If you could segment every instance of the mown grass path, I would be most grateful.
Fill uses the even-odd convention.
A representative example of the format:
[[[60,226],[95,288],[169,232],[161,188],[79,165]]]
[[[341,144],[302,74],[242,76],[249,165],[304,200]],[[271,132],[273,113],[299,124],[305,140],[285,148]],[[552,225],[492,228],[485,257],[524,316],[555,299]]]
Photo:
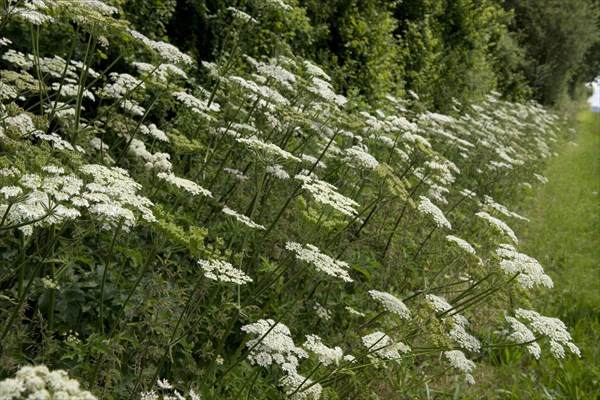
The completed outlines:
[[[516,398],[534,398],[595,399],[600,398],[600,140],[600,113],[581,112],[578,118],[576,135],[559,150],[559,157],[555,157],[546,168],[545,175],[549,182],[542,187],[535,190],[532,198],[524,202],[522,212],[532,220],[518,229],[523,241],[524,251],[538,259],[555,282],[555,288],[534,299],[534,306],[543,314],[561,319],[567,324],[575,342],[582,350],[582,358],[570,357],[560,361],[551,359],[549,352],[538,362],[528,357],[517,361],[527,365],[522,365],[522,371],[532,370],[523,374],[513,370],[513,380],[508,391]]]
[[[554,157],[547,166],[544,175],[549,181],[544,185],[535,185],[531,195],[519,202],[519,213],[528,217],[530,221],[514,228],[521,240],[521,251],[538,259],[555,283],[554,289],[539,291],[532,300],[532,307],[544,315],[559,318],[567,324],[575,342],[582,351],[582,359],[569,354],[562,360],[554,359],[547,348],[543,348],[541,360],[536,360],[521,349],[507,348],[489,354],[496,367],[490,368],[482,365],[479,378],[479,385],[468,391],[467,398],[506,399],[600,399],[600,118],[600,114],[587,111],[579,115],[575,135],[561,146],[558,157]]]

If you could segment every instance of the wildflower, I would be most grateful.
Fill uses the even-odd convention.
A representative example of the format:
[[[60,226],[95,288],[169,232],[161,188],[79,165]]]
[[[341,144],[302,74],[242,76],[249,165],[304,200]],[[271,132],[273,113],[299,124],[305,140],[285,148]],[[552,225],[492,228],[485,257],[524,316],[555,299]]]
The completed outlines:
[[[109,74],[109,78],[111,79],[112,83],[107,84],[102,88],[96,92],[101,97],[116,99],[120,99],[135,90],[140,89],[145,89],[145,83],[138,79],[126,73],[118,73],[114,72]]]
[[[186,179],[178,177],[171,173],[166,173],[162,172],[157,174],[158,178],[167,182],[173,185],[183,189],[187,192],[193,195],[198,195],[200,194],[208,197],[212,197],[212,194],[207,190],[200,186],[194,182]]]
[[[145,144],[140,140],[134,138],[130,140],[130,145],[128,151],[146,162],[145,167],[148,169],[156,169],[164,171],[170,172],[172,168],[172,165],[170,161],[170,155],[167,153],[162,153],[158,152],[153,154],[149,152],[146,148]]]
[[[240,285],[254,281],[242,271],[234,267],[229,262],[218,260],[199,260],[198,263],[204,272],[206,277],[212,280],[228,283],[234,283]]]
[[[277,91],[267,86],[257,84],[256,82],[250,81],[238,76],[232,76],[228,78],[231,83],[234,83],[240,87],[253,93],[270,102],[285,105],[289,105],[289,101]]]
[[[291,400],[316,400],[320,399],[322,388],[321,384],[315,383],[310,379],[308,379],[300,375],[296,372],[292,372],[281,379],[279,385],[283,387],[287,397]]]
[[[235,218],[237,221],[251,228],[256,229],[265,230],[266,228],[262,225],[256,223],[251,220],[247,216],[240,214],[233,210],[227,207],[222,208],[223,213],[224,213]]]
[[[254,337],[246,342],[246,347],[251,349],[248,358],[251,363],[264,367],[276,364],[283,368],[288,373],[295,373],[299,362],[299,358],[308,358],[308,354],[302,348],[296,347],[290,333],[288,327],[281,323],[277,323],[271,319],[261,319],[254,323],[242,327],[241,330]]]
[[[333,87],[330,83],[316,77],[312,77],[312,86],[308,86],[307,90],[319,96],[325,100],[329,101],[338,106],[343,107],[347,102],[346,97],[337,94],[333,91]]]
[[[451,230],[451,224],[446,218],[441,210],[430,201],[427,197],[423,196],[419,196],[420,201],[417,208],[420,212],[424,214],[428,214],[432,216],[436,225],[439,227],[445,227]]]
[[[223,168],[223,171],[231,175],[236,179],[242,182],[248,179],[248,176],[243,173],[243,172],[236,169],[228,168]]]
[[[135,39],[142,43],[155,52],[162,58],[171,63],[176,64],[181,63],[189,65],[193,64],[192,57],[181,52],[177,47],[165,42],[155,41],[148,38],[142,34],[132,29],[128,29],[129,34]]]
[[[461,371],[465,375],[465,379],[468,383],[473,384],[474,380],[471,373],[475,368],[475,364],[472,360],[467,359],[463,352],[459,350],[444,351],[444,355],[449,362],[451,366]]]
[[[17,372],[14,378],[10,378],[0,381],[0,399],[49,399],[51,398],[69,400],[94,400],[97,398],[89,392],[81,389],[78,381],[69,378],[67,372],[63,370],[50,371],[47,367],[43,365],[37,366],[25,366],[20,368]]]
[[[475,214],[479,217],[486,221],[499,231],[510,238],[515,244],[518,244],[518,239],[514,233],[514,232],[507,224],[500,220],[492,216],[486,212],[483,211]]]
[[[360,206],[355,201],[340,194],[336,191],[336,187],[324,181],[303,174],[299,174],[295,176],[295,178],[303,181],[302,188],[308,191],[315,199],[318,203],[322,203],[331,206],[336,210],[348,216],[353,216],[358,213],[354,207]]]
[[[220,112],[220,105],[214,102],[209,105],[207,101],[201,100],[194,96],[185,92],[173,92],[172,95],[186,107],[191,111],[204,117],[205,112]]]
[[[283,168],[280,164],[274,164],[276,165],[271,165],[267,166],[266,171],[269,174],[280,180],[286,180],[290,178],[290,176]]]
[[[536,259],[522,253],[517,252],[515,248],[511,245],[505,244],[501,244],[496,252],[502,259],[500,262],[500,268],[509,275],[513,275],[519,273],[517,280],[521,286],[532,289],[535,285],[540,286],[553,287],[553,282],[551,278],[545,274],[544,269]]]
[[[159,388],[169,390],[173,388],[171,384],[169,383],[167,379],[162,379],[164,380],[158,379],[156,383]]]
[[[239,142],[244,144],[251,149],[260,152],[273,156],[287,160],[291,160],[297,162],[302,161],[297,157],[286,151],[282,149],[278,146],[272,143],[266,143],[255,137],[252,137],[247,139],[243,138],[235,139]]]
[[[81,197],[93,204],[88,211],[103,217],[103,229],[111,229],[119,225],[126,231],[136,222],[128,208],[130,207],[141,213],[143,219],[149,222],[156,221],[150,208],[153,204],[150,200],[136,193],[141,189],[141,185],[132,179],[125,170],[115,167],[110,168],[94,164],[88,164],[80,168],[81,173],[93,177],[93,182],[86,184],[85,191]]]
[[[304,60],[303,63],[309,75],[315,77],[319,77],[326,80],[326,81],[330,81],[331,79],[321,68],[307,60]]]
[[[139,130],[143,133],[142,134],[150,136],[160,141],[167,142],[169,142],[169,140],[165,133],[161,130],[157,128],[155,124],[151,124],[147,126],[145,125],[141,125]]]
[[[53,289],[57,290],[60,289],[60,286],[56,281],[49,277],[45,277],[41,279],[41,280],[43,287],[49,289]]]
[[[5,186],[0,189],[0,194],[4,195],[4,198],[7,199],[13,198],[18,196],[22,194],[22,190],[20,187],[14,186]]]
[[[581,357],[580,349],[572,342],[571,336],[568,332],[566,326],[560,319],[543,316],[533,310],[518,309],[514,312],[517,317],[527,321],[530,325],[533,332],[544,336],[548,338],[550,342],[550,349],[553,355],[557,358],[564,358],[565,354],[564,347],[565,346],[573,353]]]
[[[394,360],[398,361],[401,357],[400,352],[405,353],[410,352],[410,348],[406,345],[400,342],[396,343],[387,335],[378,331],[362,337],[362,343],[369,351],[384,360]]]
[[[455,317],[459,314],[451,316],[454,322],[455,322],[453,328],[448,332],[448,336],[451,338],[462,347],[470,351],[477,352],[481,350],[481,345],[479,341],[473,336],[466,332],[464,322],[467,321],[465,317],[459,318]]]
[[[457,246],[466,252],[470,254],[475,254],[475,249],[466,241],[462,239],[452,235],[447,235],[446,238],[447,241],[455,243]]]
[[[532,342],[536,340],[536,338],[534,334],[522,323],[515,318],[509,316],[505,316],[505,320],[511,325],[511,332],[508,336],[508,339],[516,343],[522,344],[523,343],[528,343],[526,347],[530,354],[531,354],[537,359],[539,359],[541,354],[541,349],[538,343]]]
[[[331,311],[328,310],[319,303],[316,303],[313,307],[316,313],[317,317],[326,321],[329,321],[331,318]]]
[[[371,297],[380,302],[384,307],[388,311],[398,315],[399,316],[404,319],[410,319],[410,311],[402,301],[398,299],[394,296],[388,293],[374,290],[370,290],[369,293]]]
[[[489,196],[485,195],[484,196],[484,204],[489,207],[495,210],[508,217],[512,217],[525,221],[529,222],[529,219],[523,217],[517,213],[511,211],[507,208],[501,204],[495,202],[493,198]]]
[[[295,253],[297,259],[307,262],[315,266],[317,270],[336,278],[339,278],[346,282],[353,282],[347,271],[349,267],[348,264],[342,261],[334,259],[320,252],[318,248],[310,244],[301,245],[301,244],[294,242],[288,242],[285,248]]]
[[[355,315],[360,317],[364,317],[365,315],[365,314],[355,309],[354,308],[349,306],[345,306],[345,308],[351,315]]]
[[[371,155],[367,152],[366,147],[357,146],[353,146],[345,150],[346,155],[345,160],[346,161],[361,169],[369,169],[374,170],[380,165],[376,158]]]
[[[306,341],[303,345],[303,347],[312,352],[316,354],[318,359],[323,365],[328,366],[334,363],[338,365],[343,356],[343,350],[339,347],[331,348],[324,345],[321,338],[317,335],[306,335]]]
[[[227,10],[231,12],[235,19],[237,19],[245,23],[250,22],[254,24],[258,24],[258,21],[246,13],[236,8],[232,7],[227,7]]]

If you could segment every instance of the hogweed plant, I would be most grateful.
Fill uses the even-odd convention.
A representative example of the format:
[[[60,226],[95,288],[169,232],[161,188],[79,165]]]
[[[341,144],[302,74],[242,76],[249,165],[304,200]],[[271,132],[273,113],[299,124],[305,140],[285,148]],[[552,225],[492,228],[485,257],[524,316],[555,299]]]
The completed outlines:
[[[132,29],[116,8],[97,0],[4,0],[0,9],[0,321],[0,392],[5,399],[79,396],[107,398],[285,398],[296,399],[365,398],[370,394],[416,397],[446,374],[476,385],[477,363],[494,347],[524,345],[532,356],[580,354],[562,321],[526,309],[530,294],[553,284],[538,261],[522,253],[510,223],[527,220],[494,199],[508,203],[529,181],[541,180],[534,169],[551,155],[551,146],[562,128],[559,119],[535,104],[506,103],[493,93],[480,105],[464,105],[462,113],[452,116],[423,111],[414,96],[407,100],[391,97],[367,111],[335,91],[330,76],[313,62],[293,55],[283,41],[261,60],[242,54],[238,43],[272,13],[294,12],[291,2],[264,0],[248,11],[229,7],[230,31],[216,62],[197,62],[170,43],[152,40]],[[66,370],[90,392],[82,391],[62,370]],[[69,46],[56,48],[56,37]]]

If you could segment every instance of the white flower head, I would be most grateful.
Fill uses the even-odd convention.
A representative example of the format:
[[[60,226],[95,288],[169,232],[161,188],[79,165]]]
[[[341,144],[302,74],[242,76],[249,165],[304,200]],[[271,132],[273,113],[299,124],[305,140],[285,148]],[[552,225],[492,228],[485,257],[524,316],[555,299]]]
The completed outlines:
[[[371,353],[382,359],[399,361],[401,357],[400,353],[406,353],[410,352],[410,347],[400,342],[396,343],[389,336],[382,332],[378,331],[362,337],[362,343]]]
[[[324,345],[321,338],[317,335],[306,335],[306,341],[303,345],[304,348],[311,352],[316,354],[318,359],[323,365],[327,366],[333,364],[338,365],[343,356],[343,350],[339,347],[331,348]]]
[[[497,218],[492,216],[486,212],[482,211],[475,214],[479,217],[483,219],[491,225],[498,231],[509,237],[515,244],[518,244],[518,239],[515,234],[513,230],[505,223]]]
[[[501,244],[496,253],[502,258],[499,264],[501,269],[508,275],[514,275],[518,273],[517,280],[522,287],[532,289],[534,285],[538,286],[553,287],[553,282],[550,276],[546,275],[543,268],[539,262],[534,258],[519,252],[511,245],[507,244]]]
[[[553,355],[557,358],[564,358],[565,354],[564,346],[566,346],[572,353],[581,357],[581,353],[578,347],[572,343],[572,338],[568,331],[566,326],[560,319],[543,316],[536,312],[531,310],[517,309],[515,313],[517,317],[527,321],[532,331],[547,338],[550,342],[550,349]]]
[[[445,227],[448,229],[452,229],[450,222],[446,218],[443,212],[426,197],[424,196],[419,196],[420,201],[417,208],[421,213],[429,215],[433,217],[435,224],[439,227]]]
[[[295,346],[288,327],[281,323],[277,323],[271,319],[261,319],[254,323],[242,327],[241,330],[254,337],[246,342],[247,348],[251,349],[248,359],[252,364],[256,364],[265,367],[276,364],[283,368],[287,373],[296,372],[296,368],[299,363],[299,358],[308,358],[308,353],[303,349]]]
[[[471,373],[475,368],[476,366],[474,362],[466,358],[463,352],[459,350],[444,351],[444,355],[449,362],[451,366],[459,370],[465,375],[465,379],[468,383],[473,384],[474,380]]]
[[[237,212],[227,207],[224,207],[221,211],[227,215],[231,216],[236,220],[246,226],[254,229],[265,230],[266,228],[262,225],[256,223],[251,220],[247,216],[240,214]]]
[[[404,319],[410,319],[410,312],[406,305],[400,300],[394,296],[388,293],[374,290],[370,290],[369,293],[371,297],[380,302],[386,310],[395,314],[399,316]]]
[[[295,175],[295,178],[303,181],[302,188],[310,193],[318,203],[329,205],[341,213],[351,217],[359,213],[354,208],[360,206],[355,201],[338,193],[336,187],[324,181],[303,174]]]
[[[183,189],[187,192],[193,195],[202,195],[208,197],[212,197],[211,192],[205,189],[196,183],[192,181],[182,178],[178,177],[171,173],[166,173],[162,172],[157,174],[157,177],[175,186]]]
[[[342,261],[334,259],[320,252],[320,251],[316,246],[309,244],[302,245],[295,242],[288,242],[285,248],[295,253],[297,259],[304,261],[315,266],[317,270],[333,277],[341,279],[346,282],[353,282],[348,273],[349,265]]]
[[[236,268],[231,264],[225,261],[214,259],[216,260],[199,260],[198,263],[204,272],[205,276],[210,279],[213,280],[226,283],[232,283],[240,285],[246,284],[253,281],[251,278],[242,271]]]
[[[454,243],[461,249],[470,254],[475,255],[475,250],[470,243],[469,243],[463,239],[460,238],[452,235],[447,235],[446,238],[447,241]]]

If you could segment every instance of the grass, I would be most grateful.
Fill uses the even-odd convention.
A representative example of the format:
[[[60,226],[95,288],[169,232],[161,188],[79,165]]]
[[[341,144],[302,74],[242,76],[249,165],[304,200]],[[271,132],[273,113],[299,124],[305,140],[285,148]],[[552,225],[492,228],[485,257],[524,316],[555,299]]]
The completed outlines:
[[[524,399],[591,399],[600,398],[600,166],[600,114],[587,111],[579,115],[576,135],[561,146],[560,155],[551,160],[545,172],[548,183],[536,189],[531,196],[522,202],[521,215],[526,215],[531,221],[517,228],[518,235],[522,240],[522,250],[540,261],[554,281],[555,289],[542,292],[532,300],[534,308],[544,315],[559,318],[567,324],[575,342],[582,351],[582,359],[568,355],[564,360],[555,360],[546,349],[539,362],[520,349],[503,349],[491,354],[493,360],[500,365],[496,373],[484,366],[480,372],[482,378],[472,394],[477,398]]]

